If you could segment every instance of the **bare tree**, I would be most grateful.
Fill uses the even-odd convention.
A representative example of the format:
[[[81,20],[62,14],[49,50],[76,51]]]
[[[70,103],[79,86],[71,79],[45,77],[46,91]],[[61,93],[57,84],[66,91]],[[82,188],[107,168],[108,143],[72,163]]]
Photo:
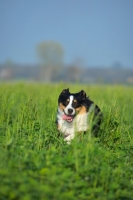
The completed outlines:
[[[36,50],[37,50],[37,54],[40,60],[41,66],[41,79],[42,79],[46,82],[52,81],[51,79],[53,75],[54,74],[63,66],[64,56],[64,52],[63,48],[60,43],[53,41],[45,41],[38,44]]]

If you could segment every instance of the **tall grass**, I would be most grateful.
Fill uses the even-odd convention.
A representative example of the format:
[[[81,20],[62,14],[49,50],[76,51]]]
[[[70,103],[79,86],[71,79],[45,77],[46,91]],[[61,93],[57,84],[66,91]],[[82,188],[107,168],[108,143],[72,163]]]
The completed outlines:
[[[46,199],[65,200],[73,199],[90,200],[95,199],[102,200],[110,199],[115,200],[119,199],[128,200],[133,199],[133,112],[133,88],[124,86],[93,86],[83,85],[53,84],[22,83],[8,84],[0,84],[0,200],[5,200],[9,199],[16,200],[16,199],[29,200],[37,199],[42,200]],[[84,89],[90,97],[100,107],[104,116],[98,138],[93,137],[90,131],[83,135],[77,135],[70,145],[67,145],[57,130],[55,123],[58,96],[63,89],[69,87],[71,92],[77,92]]]

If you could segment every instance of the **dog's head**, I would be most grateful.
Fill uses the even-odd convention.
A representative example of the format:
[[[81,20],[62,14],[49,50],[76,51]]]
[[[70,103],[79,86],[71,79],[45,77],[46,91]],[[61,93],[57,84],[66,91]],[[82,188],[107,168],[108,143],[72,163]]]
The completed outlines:
[[[85,101],[85,100],[87,97],[86,98],[86,94],[83,89],[79,92],[77,93],[73,93],[75,94],[69,92],[69,89],[64,89],[59,96],[58,101],[58,102],[60,109],[64,112],[63,119],[70,123],[72,122],[76,114],[80,112],[85,113],[86,111],[85,105],[84,107],[83,104]]]

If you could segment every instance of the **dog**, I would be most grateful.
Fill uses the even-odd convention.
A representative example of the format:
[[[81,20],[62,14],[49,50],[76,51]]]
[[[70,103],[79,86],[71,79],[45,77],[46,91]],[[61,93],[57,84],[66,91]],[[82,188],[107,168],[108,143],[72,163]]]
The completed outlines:
[[[97,133],[100,127],[102,116],[102,114],[100,109],[96,104],[95,106],[94,102],[89,99],[90,98],[86,96],[86,92],[83,90],[77,93],[71,93],[70,94],[69,89],[64,89],[59,96],[58,101],[58,105],[56,122],[58,129],[63,135],[64,136],[64,140],[68,143],[75,137],[75,133],[80,132],[84,132],[84,133],[90,128],[89,119],[90,113],[94,112],[93,113],[92,122],[93,120],[92,132],[96,137],[97,135]]]

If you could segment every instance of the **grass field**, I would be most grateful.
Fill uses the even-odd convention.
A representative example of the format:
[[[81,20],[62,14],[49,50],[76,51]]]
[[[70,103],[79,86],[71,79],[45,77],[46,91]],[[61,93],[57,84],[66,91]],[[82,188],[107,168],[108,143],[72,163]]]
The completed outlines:
[[[129,200],[133,199],[133,88],[125,86],[102,86],[76,85],[62,84],[50,84],[46,85],[37,83],[1,83],[0,86],[0,200],[50,200]],[[92,137],[89,130],[86,135],[79,136],[77,135],[70,145],[65,144],[62,137],[58,137],[58,133],[56,127],[55,122],[57,106],[57,98],[62,89],[69,87],[71,92],[77,92],[84,89],[90,97],[100,107],[104,114],[104,118],[98,138]]]

